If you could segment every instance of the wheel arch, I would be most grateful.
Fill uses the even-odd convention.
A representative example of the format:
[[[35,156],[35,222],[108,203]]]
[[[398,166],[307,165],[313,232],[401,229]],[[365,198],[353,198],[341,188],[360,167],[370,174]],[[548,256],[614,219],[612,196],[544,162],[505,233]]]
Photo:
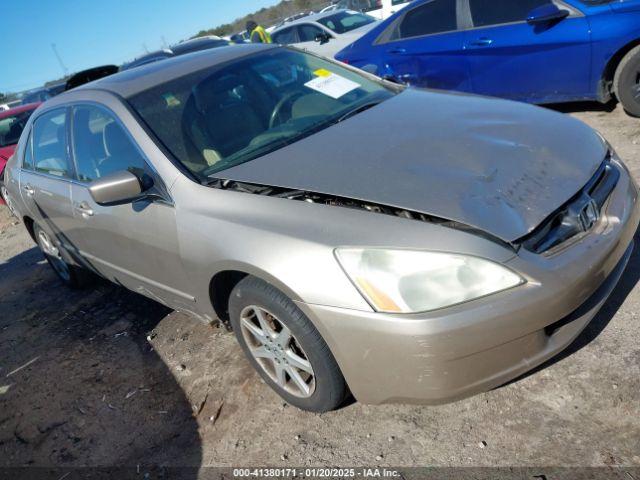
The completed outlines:
[[[613,90],[613,82],[616,71],[623,58],[632,50],[640,45],[640,38],[636,38],[636,39],[628,43],[615,52],[606,65],[601,78],[598,93],[599,98],[606,101],[612,97],[615,93]]]
[[[252,276],[260,279],[270,284],[281,291],[293,301],[299,301],[300,297],[294,290],[280,280],[267,272],[249,264],[232,262],[226,263],[218,266],[217,271],[211,277],[209,284],[209,298],[214,311],[218,318],[228,325],[229,316],[228,307],[230,295],[234,287],[243,279],[248,276]]]

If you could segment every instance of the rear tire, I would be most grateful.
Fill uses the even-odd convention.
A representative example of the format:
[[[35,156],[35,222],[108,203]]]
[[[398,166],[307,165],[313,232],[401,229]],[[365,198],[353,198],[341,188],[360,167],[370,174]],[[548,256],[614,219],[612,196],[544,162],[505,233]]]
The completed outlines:
[[[67,262],[61,252],[61,248],[57,239],[53,238],[37,224],[34,224],[34,236],[37,244],[50,266],[61,281],[67,286],[74,289],[81,289],[92,283],[94,275],[82,268]]]
[[[231,293],[229,304],[230,321],[237,339],[250,362],[268,385],[290,404],[304,410],[315,412],[324,412],[336,409],[343,403],[348,393],[348,388],[337,364],[326,343],[307,317],[288,297],[271,285],[257,278],[249,276],[239,282]]]
[[[618,66],[614,76],[613,87],[616,96],[626,111],[631,115],[640,117],[640,47],[639,45],[626,54]]]

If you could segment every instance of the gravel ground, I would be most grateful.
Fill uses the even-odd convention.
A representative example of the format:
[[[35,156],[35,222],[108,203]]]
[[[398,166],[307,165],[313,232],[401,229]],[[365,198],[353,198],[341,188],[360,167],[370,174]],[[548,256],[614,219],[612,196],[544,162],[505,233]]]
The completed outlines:
[[[438,407],[349,405],[329,414],[308,414],[287,406],[255,375],[232,336],[222,329],[204,325],[121,288],[100,282],[91,290],[76,292],[60,285],[20,224],[9,217],[6,208],[0,208],[0,466],[110,466],[114,465],[237,466],[373,465],[488,466],[640,466],[640,344],[638,340],[640,289],[635,287],[640,273],[640,256],[636,253],[613,296],[593,322],[566,352],[514,383],[457,403]],[[621,109],[590,104],[574,104],[557,108],[579,118],[601,131],[628,163],[636,178],[640,179],[640,120],[628,117]]]

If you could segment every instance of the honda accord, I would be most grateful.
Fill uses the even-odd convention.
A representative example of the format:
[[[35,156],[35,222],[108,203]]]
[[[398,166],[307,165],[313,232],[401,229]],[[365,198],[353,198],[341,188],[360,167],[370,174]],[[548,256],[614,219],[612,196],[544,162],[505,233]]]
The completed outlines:
[[[560,352],[583,330],[609,296],[629,260],[640,215],[636,185],[621,160],[601,136],[577,120],[537,107],[501,100],[403,87],[311,54],[274,45],[239,45],[186,55],[123,72],[69,91],[44,103],[30,119],[4,175],[17,212],[58,276],[71,287],[82,286],[94,273],[206,322],[220,321],[232,328],[248,359],[268,385],[294,406],[315,412],[337,408],[351,391],[358,401],[376,404],[388,402],[442,403],[502,385]]]

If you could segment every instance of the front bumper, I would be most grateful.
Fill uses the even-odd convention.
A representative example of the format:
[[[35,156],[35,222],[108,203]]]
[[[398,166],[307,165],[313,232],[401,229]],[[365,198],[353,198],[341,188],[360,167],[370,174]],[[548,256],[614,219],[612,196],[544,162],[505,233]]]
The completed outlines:
[[[568,346],[588,324],[609,296],[620,278],[633,250],[633,238],[640,220],[637,187],[622,168],[621,177],[603,209],[600,219],[590,232],[569,242],[549,255],[537,255],[523,250],[507,264],[527,278],[528,282],[520,287],[461,305],[423,314],[393,315],[343,309],[302,303],[297,304],[315,324],[331,349],[354,396],[361,402],[375,404],[396,402],[430,404],[445,403],[499,386],[544,362]]]

